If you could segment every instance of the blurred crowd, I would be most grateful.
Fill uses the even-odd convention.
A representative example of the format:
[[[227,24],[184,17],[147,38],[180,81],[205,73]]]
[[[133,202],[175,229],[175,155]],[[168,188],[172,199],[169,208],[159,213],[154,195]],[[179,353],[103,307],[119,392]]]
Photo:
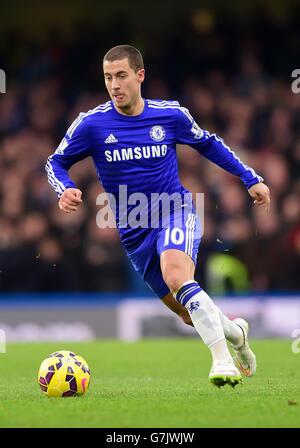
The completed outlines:
[[[203,191],[205,211],[204,233],[198,256],[197,279],[203,287],[214,293],[247,291],[262,292],[273,290],[300,291],[300,162],[300,94],[292,93],[290,73],[285,77],[267,72],[259,53],[245,45],[239,53],[235,68],[227,72],[218,67],[198,72],[181,68],[180,83],[166,68],[160,78],[158,70],[153,69],[154,53],[145,51],[145,63],[149,73],[142,95],[147,98],[177,100],[190,111],[201,128],[220,135],[245,163],[255,169],[264,179],[271,191],[272,206],[269,215],[261,207],[255,207],[243,184],[239,180],[208,161],[191,148],[179,145],[178,154],[180,177],[183,185],[194,193]],[[0,291],[98,291],[105,292],[146,290],[133,271],[122,248],[116,229],[98,229],[95,218],[99,210],[95,197],[102,191],[92,161],[87,159],[73,166],[69,175],[83,192],[83,204],[75,214],[64,214],[59,210],[57,196],[48,183],[44,166],[48,156],[54,152],[69,126],[79,113],[87,111],[108,100],[101,74],[101,58],[105,52],[94,47],[87,53],[87,41],[79,39],[67,45],[62,43],[54,33],[47,43],[40,46],[27,45],[27,53],[15,63],[15,77],[11,83],[8,77],[7,93],[0,96]],[[20,43],[17,39],[11,39],[10,53],[17,56]]]

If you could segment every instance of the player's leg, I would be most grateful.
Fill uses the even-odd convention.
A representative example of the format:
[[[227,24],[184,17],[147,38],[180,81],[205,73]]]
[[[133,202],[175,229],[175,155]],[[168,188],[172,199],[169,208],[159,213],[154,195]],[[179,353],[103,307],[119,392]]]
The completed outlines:
[[[157,240],[157,247],[160,258],[161,271],[164,280],[177,302],[187,309],[194,327],[211,352],[213,360],[213,366],[210,373],[210,378],[213,384],[222,385],[227,383],[234,385],[241,381],[240,375],[235,366],[227,345],[219,311],[215,306],[210,298],[194,279],[196,257],[201,237],[201,228],[199,218],[191,207],[188,214],[184,214],[184,209],[179,209],[171,216],[170,223],[160,230]]]
[[[161,253],[161,269],[164,280],[177,302],[186,308],[196,329],[204,341],[212,351],[213,358],[231,358],[225,340],[224,332],[219,312],[208,295],[202,289],[194,279],[194,264],[192,259],[185,252],[174,249],[168,249]],[[216,352],[213,346],[223,340],[222,349]]]
[[[220,340],[220,342],[213,340],[208,344],[208,332],[204,326],[201,330],[201,322],[199,321],[196,327],[192,316],[194,305],[190,305],[187,301],[184,306],[178,301],[177,294],[181,288],[182,294],[186,294],[187,298],[191,288],[198,284],[193,280],[186,279],[194,279],[194,274],[195,266],[191,258],[181,251],[172,249],[164,251],[161,255],[161,268],[164,280],[171,291],[162,300],[169,308],[181,317],[184,322],[194,326],[200,335],[206,342],[210,349],[215,363],[224,359],[231,363],[232,359],[228,349],[227,344]],[[202,290],[199,295],[198,299],[202,296],[201,301],[203,308],[199,307],[199,311],[194,316],[199,317],[200,313],[204,321],[207,317],[203,310],[209,312],[211,320],[214,315],[219,317],[225,337],[230,343],[236,355],[235,359],[240,370],[244,375],[251,376],[256,372],[256,359],[248,344],[248,323],[242,319],[236,319],[232,321],[225,316],[218,307],[214,304],[206,293]],[[191,302],[192,304],[194,295],[192,293]],[[178,285],[184,285],[182,288]],[[173,299],[175,295],[177,300]]]
[[[229,320],[215,304],[215,307],[219,315],[222,324],[225,337],[230,343],[235,353],[235,359],[238,366],[242,373],[247,376],[253,376],[256,370],[256,359],[254,354],[250,348],[248,342],[248,323],[242,319]],[[186,307],[177,302],[171,292],[170,292],[161,299],[166,306],[180,317],[183,321],[185,323],[189,325],[194,326],[190,315]],[[177,272],[175,268],[173,272]],[[161,257],[164,259],[165,256]]]

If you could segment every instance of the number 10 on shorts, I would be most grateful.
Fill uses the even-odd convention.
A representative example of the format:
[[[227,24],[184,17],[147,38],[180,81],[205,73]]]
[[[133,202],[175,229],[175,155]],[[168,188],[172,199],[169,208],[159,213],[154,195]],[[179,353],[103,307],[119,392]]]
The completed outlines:
[[[170,240],[174,245],[181,245],[184,241],[185,236],[184,231],[180,228],[175,227],[171,229],[169,228],[166,229],[165,234],[164,246],[168,246],[170,244]]]
[[[185,228],[172,226],[165,228],[159,239],[158,243],[160,247],[166,248],[166,247],[180,250],[186,253],[191,256],[196,264],[196,259],[199,245],[201,240],[202,231],[200,221],[197,215],[193,213],[189,213],[188,217],[185,224]]]

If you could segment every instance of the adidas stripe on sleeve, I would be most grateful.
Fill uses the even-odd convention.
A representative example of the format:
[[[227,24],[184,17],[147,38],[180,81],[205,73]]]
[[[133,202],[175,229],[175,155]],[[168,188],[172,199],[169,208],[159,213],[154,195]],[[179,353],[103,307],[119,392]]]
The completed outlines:
[[[215,134],[211,134],[207,131],[200,128],[195,121],[186,108],[178,107],[177,142],[188,145],[192,147],[205,157],[230,173],[239,177],[246,187],[248,189],[256,183],[263,182],[264,179],[260,176],[250,167],[244,164],[236,154],[227,146],[222,138]]]
[[[75,183],[69,178],[68,171],[71,166],[90,155],[88,141],[87,125],[85,119],[85,114],[80,114],[77,118],[71,125],[67,131],[65,136],[56,150],[52,155],[48,157],[46,166],[45,167],[48,176],[48,180],[50,184],[60,197],[65,189],[70,188],[76,188]]]

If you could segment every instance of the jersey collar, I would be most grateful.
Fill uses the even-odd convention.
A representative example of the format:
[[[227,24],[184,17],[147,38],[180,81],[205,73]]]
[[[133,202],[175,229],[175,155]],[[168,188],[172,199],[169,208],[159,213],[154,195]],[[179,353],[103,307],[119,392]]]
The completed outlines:
[[[116,109],[114,104],[112,100],[110,101],[112,106],[112,111],[115,115],[119,116],[117,117],[126,121],[131,121],[140,120],[144,118],[148,111],[148,103],[146,99],[142,98],[144,102],[144,108],[141,114],[133,116],[120,114]]]

